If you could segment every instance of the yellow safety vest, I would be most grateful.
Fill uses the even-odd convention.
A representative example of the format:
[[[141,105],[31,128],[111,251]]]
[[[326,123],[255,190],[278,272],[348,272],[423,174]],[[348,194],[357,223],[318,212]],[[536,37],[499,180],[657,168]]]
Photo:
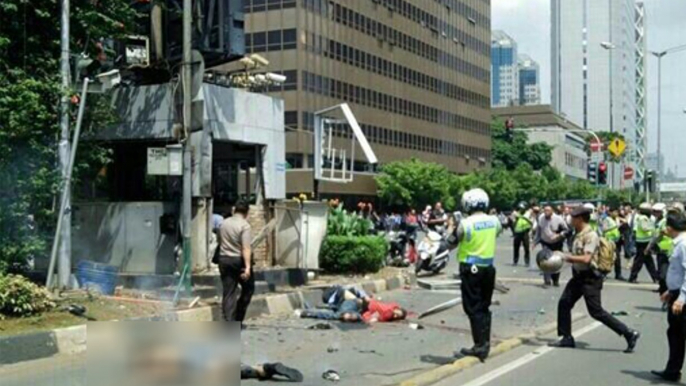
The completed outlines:
[[[497,217],[484,214],[477,214],[464,219],[462,223],[464,234],[459,246],[458,257],[459,262],[465,264],[471,264],[479,266],[492,266],[495,255],[496,241],[501,225]]]
[[[516,214],[515,230],[515,233],[522,233],[528,231],[532,228],[532,226],[531,222],[527,220],[524,216],[525,215]]]
[[[603,232],[604,237],[608,240],[614,242],[618,241],[621,237],[616,221],[612,217],[608,217],[604,220],[605,222]]]
[[[666,219],[663,218],[659,223],[656,232],[656,237],[660,237],[661,234],[663,236],[658,243],[658,248],[662,251],[671,256],[674,248],[673,239],[666,235],[664,232],[666,229]]]
[[[641,243],[646,243],[650,242],[653,236],[654,230],[654,225],[649,217],[642,214],[638,214],[635,220],[634,229],[635,234],[636,242]],[[648,224],[648,229],[644,229],[644,224]]]

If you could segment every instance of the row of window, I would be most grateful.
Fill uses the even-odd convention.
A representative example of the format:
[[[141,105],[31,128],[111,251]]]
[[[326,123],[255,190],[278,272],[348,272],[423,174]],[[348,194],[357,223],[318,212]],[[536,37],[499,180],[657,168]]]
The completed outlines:
[[[261,52],[278,51],[292,49],[296,49],[297,45],[297,33],[296,29],[288,29],[284,30],[275,30],[263,32],[245,33],[245,45],[248,52]]]
[[[320,36],[308,32],[306,40],[306,49],[311,52],[343,62],[411,85],[466,103],[485,108],[489,108],[490,98],[426,74],[408,67],[403,66],[345,44]]]
[[[436,33],[440,33],[447,38],[456,39],[465,43],[467,47],[483,55],[489,55],[490,44],[482,41],[474,37],[433,15],[415,6],[404,0],[370,0],[376,3],[382,2],[387,7],[397,12],[408,19],[418,23],[424,27],[427,27]],[[483,26],[490,32],[490,18],[480,14],[475,10],[462,2],[454,0],[435,0],[439,2],[443,2],[445,6],[477,24]]]
[[[302,75],[302,91],[307,91],[330,97],[335,99],[344,100],[393,113],[457,129],[469,131],[483,135],[490,135],[490,127],[488,123],[475,120],[453,113],[376,91],[372,89],[358,86],[345,82],[304,71]]]
[[[351,163],[354,171],[356,172],[377,173],[380,169],[380,163],[375,164],[371,164],[361,161],[356,161],[346,160],[347,167],[346,170],[351,170]],[[305,154],[299,153],[287,153],[285,158],[288,169],[304,169],[304,162]],[[306,155],[308,159],[308,165],[314,165],[314,156],[311,154]],[[340,169],[342,159],[336,159],[336,168]],[[325,170],[331,166],[329,161],[325,161],[323,167]]]
[[[293,8],[296,6],[297,0],[243,0],[244,4],[244,13],[257,12],[261,12],[271,10],[277,10],[282,9]]]
[[[373,19],[338,4],[334,4],[333,20],[344,25],[355,29],[370,36],[386,40],[389,44],[396,45],[404,50],[432,61],[483,82],[489,82],[489,70],[482,68],[450,54],[440,49],[425,43],[411,36],[390,27]]]
[[[475,159],[483,158],[487,161],[490,157],[490,151],[485,149],[450,141],[391,129],[368,124],[360,123],[360,126],[367,139],[373,143],[405,149],[425,152],[452,157],[463,157],[468,156]],[[312,131],[314,122],[314,114],[310,112],[302,112],[303,129]],[[332,135],[339,137],[348,137],[350,134],[349,130],[343,130],[344,125],[332,125]]]

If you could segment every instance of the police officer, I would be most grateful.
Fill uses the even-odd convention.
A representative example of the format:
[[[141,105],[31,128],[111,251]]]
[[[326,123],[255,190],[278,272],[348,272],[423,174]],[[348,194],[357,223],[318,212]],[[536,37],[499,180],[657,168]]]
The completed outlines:
[[[600,228],[603,235],[607,240],[615,244],[616,248],[616,256],[614,265],[615,273],[615,279],[619,281],[623,281],[627,280],[623,277],[620,256],[622,248],[622,240],[619,225],[619,210],[616,206],[609,209],[609,215],[605,216],[601,221]]]
[[[662,294],[667,290],[666,281],[667,270],[669,266],[669,259],[672,253],[673,247],[673,240],[666,233],[666,216],[665,218],[666,205],[662,203],[657,203],[653,205],[653,214],[656,224],[654,236],[648,247],[648,251],[656,251],[657,257],[657,269],[659,280],[659,293]]]
[[[520,248],[524,246],[524,253],[525,265],[530,265],[530,232],[533,227],[533,220],[527,210],[527,204],[524,202],[520,202],[514,215],[514,248],[513,263],[516,267],[519,261]]]
[[[625,338],[628,346],[624,353],[632,353],[640,336],[638,332],[629,328],[602,308],[601,295],[603,284],[603,275],[597,271],[595,262],[600,246],[600,240],[598,234],[591,229],[589,224],[591,213],[587,208],[581,207],[572,212],[573,225],[577,233],[575,239],[572,254],[564,256],[566,261],[573,264],[573,277],[568,283],[560,299],[558,306],[558,336],[562,337],[558,342],[550,343],[551,347],[572,348],[576,347],[572,332],[572,320],[571,315],[573,307],[582,296],[585,300],[589,314],[594,318]]]
[[[468,349],[464,348],[454,356],[474,356],[483,361],[488,357],[490,350],[491,314],[490,307],[495,284],[496,271],[494,265],[494,261],[497,237],[502,230],[501,224],[497,217],[486,214],[489,204],[489,198],[486,192],[480,189],[474,189],[464,193],[462,197],[462,205],[468,216],[462,220],[457,229],[457,238],[459,242],[458,256],[463,308],[469,319],[474,343],[474,347]]]
[[[650,275],[653,282],[658,282],[658,277],[656,267],[648,247],[654,235],[655,225],[653,221],[650,217],[652,212],[652,205],[649,203],[644,203],[639,206],[639,212],[636,216],[634,222],[634,230],[636,249],[636,255],[633,263],[629,280],[630,283],[636,283],[639,274],[644,264]]]

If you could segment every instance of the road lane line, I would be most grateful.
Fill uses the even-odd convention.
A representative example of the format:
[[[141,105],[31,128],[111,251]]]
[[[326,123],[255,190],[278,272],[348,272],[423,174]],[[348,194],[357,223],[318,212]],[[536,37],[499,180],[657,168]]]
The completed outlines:
[[[483,386],[500,377],[533,361],[556,349],[552,347],[544,346],[518,359],[492,371],[462,386]],[[603,325],[599,322],[595,322],[577,331],[574,335],[576,337],[582,336]]]

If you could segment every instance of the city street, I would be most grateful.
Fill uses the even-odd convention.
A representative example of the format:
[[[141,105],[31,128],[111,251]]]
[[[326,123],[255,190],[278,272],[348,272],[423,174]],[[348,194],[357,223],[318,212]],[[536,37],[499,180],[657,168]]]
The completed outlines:
[[[251,364],[280,361],[304,372],[306,386],[317,386],[327,383],[320,377],[326,370],[336,370],[341,376],[340,385],[387,385],[394,384],[452,362],[452,352],[466,345],[471,345],[468,323],[460,306],[420,321],[424,329],[414,330],[407,323],[377,324],[372,326],[335,324],[332,330],[308,330],[316,321],[287,317],[252,320],[243,335],[242,361]],[[564,386],[603,379],[603,385],[645,385],[646,372],[661,367],[666,358],[665,315],[661,312],[651,285],[631,286],[609,280],[604,293],[604,303],[609,312],[625,311],[628,315],[620,317],[632,327],[639,329],[643,334],[636,355],[621,354],[625,346],[624,340],[587,318],[575,323],[580,350],[551,350],[544,347],[546,340],[530,343],[443,381],[440,385],[536,385],[554,383]],[[543,288],[538,270],[511,266],[511,239],[506,233],[499,241],[499,276],[511,290],[508,294],[495,294],[493,343],[522,334],[528,333],[555,321],[556,307],[561,288]],[[83,356],[75,357],[61,357],[0,368],[1,385],[79,385],[77,381],[61,382],[84,374]],[[417,313],[454,297],[456,293],[449,291],[433,291],[411,288],[381,294],[383,301],[396,301],[411,311],[410,322],[414,322]],[[275,385],[280,382],[243,381],[248,385]],[[585,307],[581,301],[574,312],[586,315]],[[446,273],[451,276],[456,266],[451,264]]]

